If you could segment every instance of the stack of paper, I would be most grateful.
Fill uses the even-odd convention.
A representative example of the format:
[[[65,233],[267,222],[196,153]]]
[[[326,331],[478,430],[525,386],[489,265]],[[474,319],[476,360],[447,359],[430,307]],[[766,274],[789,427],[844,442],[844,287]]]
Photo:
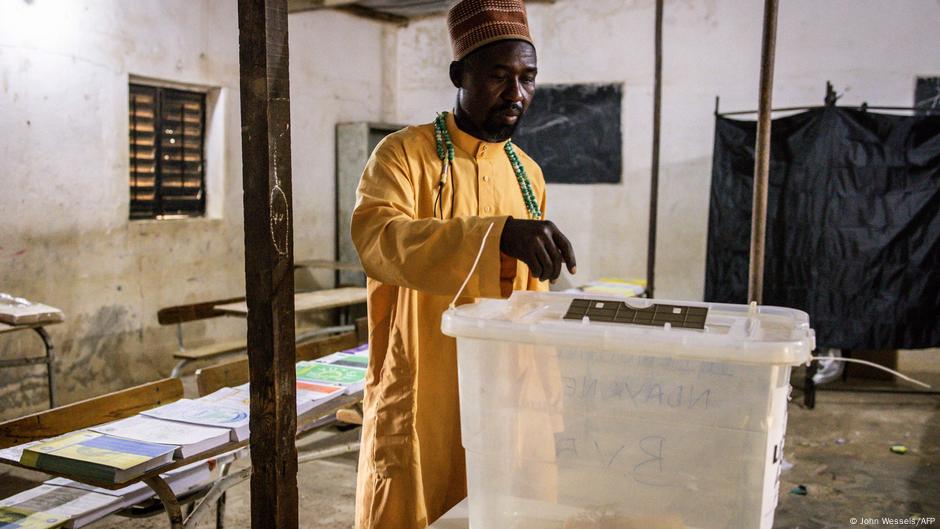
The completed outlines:
[[[16,297],[6,293],[0,293],[0,322],[16,325],[20,324],[53,323],[63,321],[63,314],[61,310],[47,305],[35,303],[20,297]]]
[[[23,451],[27,448],[43,442],[42,440],[38,441],[34,441],[11,447],[4,449],[0,449],[0,460],[10,461],[18,463],[21,459]]]
[[[144,416],[171,421],[211,427],[227,428],[230,432],[230,440],[240,442],[249,438],[249,415],[247,398],[242,398],[242,394],[233,388],[223,388],[222,390],[196,400],[186,399],[181,399],[170,404],[142,412]]]
[[[44,484],[8,498],[0,500],[0,527],[39,529],[62,527],[80,527],[120,509],[120,498],[87,490]]]
[[[368,356],[369,347],[369,343],[363,343],[356,346],[342,351],[351,354],[355,354],[362,353]]]
[[[48,485],[78,489],[116,497],[120,500],[114,510],[118,510],[139,504],[155,496],[155,494],[148,485],[143,482],[139,482],[117,490],[110,490],[96,487],[64,478],[55,478],[44,482]],[[202,461],[160,474],[177,497],[181,497],[208,484],[211,479],[211,473],[208,461]]]
[[[581,287],[568,290],[567,292],[583,292],[593,294],[626,298],[631,297],[642,296],[646,290],[646,281],[639,279],[625,279],[604,277],[597,280],[590,281],[589,283]]]
[[[118,438],[90,431],[80,431],[34,445],[23,449],[20,463],[35,469],[83,477],[98,481],[119,483],[143,474],[152,469],[171,462],[176,446],[172,446]]]
[[[345,352],[339,352],[314,360],[314,362],[332,365],[362,369],[366,369],[368,365],[368,356],[359,354],[353,354]]]
[[[146,416],[139,415],[91,428],[94,431],[121,438],[177,446],[175,453],[176,459],[184,459],[227,443],[230,439],[230,432],[228,428],[206,426],[163,420]]]
[[[296,369],[296,376],[298,381],[309,382],[342,386],[346,389],[346,394],[352,394],[360,391],[364,388],[366,369],[362,367],[351,367],[343,364],[348,362],[348,355],[341,353],[335,353],[321,359],[310,362],[298,362]]]
[[[298,416],[302,416],[318,406],[344,394],[346,387],[327,384],[305,381],[297,379],[296,384],[296,412]],[[244,392],[246,403],[248,399],[249,383],[232,388]]]
[[[343,386],[320,383],[302,380],[297,380],[297,412],[299,416],[306,413],[315,407],[341,396],[346,392]]]

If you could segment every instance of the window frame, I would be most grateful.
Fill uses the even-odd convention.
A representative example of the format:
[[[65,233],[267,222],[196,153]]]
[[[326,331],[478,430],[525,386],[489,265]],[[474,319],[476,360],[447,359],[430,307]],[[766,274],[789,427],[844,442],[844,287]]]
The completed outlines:
[[[129,102],[128,107],[128,158],[129,220],[134,221],[208,218],[207,203],[207,118],[209,110],[209,94],[203,90],[153,84],[130,79],[128,83]],[[164,162],[165,149],[163,144],[166,138],[163,111],[168,99],[183,104],[187,102],[198,103],[200,112],[198,142],[198,162],[199,188],[199,199],[192,208],[167,208],[167,195],[162,184],[166,178]],[[153,188],[154,198],[149,212],[135,213],[134,207],[135,197],[135,179],[139,177],[135,170],[135,163],[132,152],[135,147],[134,138],[135,131],[134,122],[138,107],[132,95],[142,91],[148,91],[153,94],[153,126],[154,150],[153,173],[154,177]],[[185,165],[186,141],[185,114],[181,108],[180,122],[183,126],[179,134],[182,160],[181,179],[186,173]]]

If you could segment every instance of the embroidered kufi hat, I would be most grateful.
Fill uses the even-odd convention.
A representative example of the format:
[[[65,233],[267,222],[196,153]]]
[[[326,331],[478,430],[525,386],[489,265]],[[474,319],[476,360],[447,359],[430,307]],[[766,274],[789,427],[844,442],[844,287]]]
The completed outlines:
[[[526,11],[523,0],[462,0],[450,9],[447,16],[447,22],[455,61],[459,60],[481,47],[500,40],[521,40],[533,43],[529,31]]]

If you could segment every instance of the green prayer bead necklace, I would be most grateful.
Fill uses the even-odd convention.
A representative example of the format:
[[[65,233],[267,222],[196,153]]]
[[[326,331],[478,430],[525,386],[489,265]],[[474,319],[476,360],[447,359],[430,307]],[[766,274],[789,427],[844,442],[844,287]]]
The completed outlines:
[[[508,140],[503,147],[505,151],[513,169],[529,214],[532,219],[541,220],[541,211],[525,169],[514,150],[512,142]],[[450,171],[450,166],[454,159],[454,147],[447,129],[446,122],[447,111],[438,114],[434,122],[436,145],[438,155],[442,162],[441,180],[439,184],[441,190],[445,184]]]

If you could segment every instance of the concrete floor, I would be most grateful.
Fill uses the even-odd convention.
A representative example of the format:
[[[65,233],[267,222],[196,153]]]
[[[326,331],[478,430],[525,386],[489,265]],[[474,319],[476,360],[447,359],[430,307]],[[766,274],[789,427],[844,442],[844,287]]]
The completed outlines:
[[[930,396],[819,391],[815,410],[808,410],[802,406],[802,393],[797,389],[790,407],[785,459],[794,466],[781,475],[780,498],[774,527],[780,529],[837,529],[859,527],[865,518],[878,518],[877,523],[868,522],[867,526],[884,526],[880,517],[906,518],[916,516],[940,518],[940,396]],[[356,453],[331,460],[301,465],[299,476],[301,527],[307,529],[347,529],[352,528]],[[900,362],[900,370],[940,388],[940,349],[927,352],[903,352]],[[226,516],[227,528],[249,527],[249,487],[247,482],[230,490]],[[0,498],[35,485],[43,478],[38,474],[0,468]],[[97,529],[142,529],[167,527],[163,515],[143,520],[110,517],[88,526]],[[834,384],[842,387],[885,386],[885,384],[859,380]],[[902,443],[910,450],[901,456],[890,451],[890,445]],[[790,494],[790,489],[803,484],[808,492],[805,496]],[[214,513],[197,527],[214,527]],[[802,377],[798,370],[793,377],[794,385],[801,385]],[[940,522],[922,523],[919,527],[940,527]]]

